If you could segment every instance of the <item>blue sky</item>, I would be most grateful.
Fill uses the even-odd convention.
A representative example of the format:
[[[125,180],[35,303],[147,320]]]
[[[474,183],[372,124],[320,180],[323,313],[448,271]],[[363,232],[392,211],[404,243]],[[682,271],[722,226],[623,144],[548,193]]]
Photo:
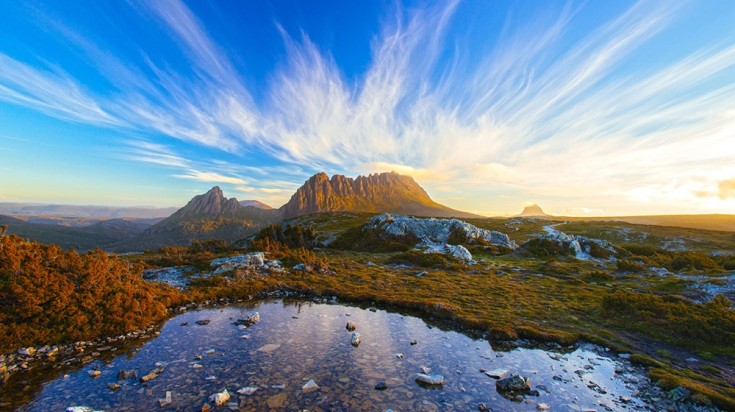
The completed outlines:
[[[735,213],[735,24],[735,1],[647,2],[613,1],[563,2],[513,1],[415,2],[180,1],[58,2],[0,0],[0,171],[0,200],[90,204],[176,206],[218,184],[226,195],[280,206],[312,173],[354,175],[393,170],[413,176],[438,201],[455,208],[491,215],[518,213],[528,203],[539,203],[548,213],[577,214]]]

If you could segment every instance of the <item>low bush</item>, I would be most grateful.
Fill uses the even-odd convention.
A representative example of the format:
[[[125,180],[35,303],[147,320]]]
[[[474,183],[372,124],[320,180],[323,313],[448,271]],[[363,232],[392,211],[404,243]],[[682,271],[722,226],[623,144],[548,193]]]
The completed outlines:
[[[700,345],[735,345],[735,313],[732,309],[732,303],[721,294],[709,302],[701,305],[673,297],[665,298],[650,294],[629,292],[618,290],[604,297],[602,301],[602,316],[627,328],[633,328],[644,331],[663,340],[689,347],[696,347]]]
[[[42,245],[26,241],[15,236],[2,236],[0,240],[0,322],[3,332],[0,336],[0,353],[22,346],[51,343],[63,343],[94,338],[99,336],[123,334],[146,326],[165,317],[167,313],[167,306],[183,301],[183,295],[177,290],[166,285],[149,283],[141,278],[142,265],[123,260],[98,250],[80,254],[73,250],[65,251],[56,246]]]
[[[408,251],[391,256],[387,261],[388,264],[405,264],[422,267],[428,267],[433,268],[446,267],[452,263],[453,263],[453,259],[446,255],[438,253],[425,253],[418,251]]]
[[[574,256],[575,252],[572,248],[563,243],[549,239],[538,238],[536,239],[532,239],[522,245],[518,253],[520,253],[536,257]]]
[[[383,253],[400,252],[404,252],[409,250],[419,243],[419,239],[412,235],[408,235],[401,237],[385,236],[383,232],[378,229],[369,229],[362,226],[358,226],[349,229],[341,234],[330,244],[330,248],[342,250],[355,250],[363,252]]]

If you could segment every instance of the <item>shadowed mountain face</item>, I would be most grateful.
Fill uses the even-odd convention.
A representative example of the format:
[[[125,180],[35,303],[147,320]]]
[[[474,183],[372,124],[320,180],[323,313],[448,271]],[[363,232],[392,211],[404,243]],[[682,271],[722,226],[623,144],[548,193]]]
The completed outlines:
[[[434,202],[423,189],[410,177],[392,172],[359,176],[355,179],[336,174],[330,178],[326,173],[318,173],[305,182],[290,199],[288,203],[280,208],[286,218],[307,214],[323,212],[346,211],[350,212],[393,213],[437,217],[479,217],[472,214],[455,210]]]
[[[216,186],[204,194],[195,196],[183,207],[169,217],[150,227],[141,234],[129,240],[116,245],[115,249],[120,251],[155,249],[165,246],[187,246],[194,240],[215,239],[223,239],[229,241],[239,240],[254,233],[266,225],[279,221],[281,216],[279,211],[271,209],[264,209],[252,206],[244,206],[235,198],[226,198],[220,188]]]

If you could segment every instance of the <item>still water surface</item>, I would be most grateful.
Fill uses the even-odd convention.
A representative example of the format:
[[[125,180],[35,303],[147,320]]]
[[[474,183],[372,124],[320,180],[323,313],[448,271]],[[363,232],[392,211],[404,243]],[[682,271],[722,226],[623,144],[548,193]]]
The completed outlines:
[[[555,353],[539,349],[519,348],[508,351],[496,351],[484,340],[476,340],[460,333],[429,326],[421,319],[381,310],[373,311],[345,305],[281,300],[187,312],[171,319],[162,327],[160,336],[146,343],[133,353],[120,355],[109,361],[95,361],[74,372],[46,383],[38,395],[21,409],[35,411],[62,411],[69,406],[84,405],[100,410],[182,410],[200,411],[211,395],[226,389],[231,396],[229,403],[214,410],[268,410],[271,406],[288,410],[392,410],[396,411],[475,410],[481,402],[495,410],[524,411],[536,410],[538,402],[548,404],[552,410],[623,409],[637,410],[643,407],[632,381],[643,378],[623,360],[614,356],[604,357],[585,345],[569,353]],[[521,401],[505,399],[496,391],[495,380],[479,371],[505,369],[531,378],[532,388],[539,390],[539,396],[525,395]],[[414,380],[423,367],[445,377],[444,386],[429,388],[421,386]],[[156,363],[165,369],[158,377],[143,384],[139,379],[118,380],[118,371],[136,369],[141,377],[156,368]],[[233,323],[257,310],[261,321],[243,330]],[[363,342],[356,348],[350,344],[352,334],[344,328],[348,321],[355,322]],[[311,379],[319,386],[318,390],[304,394],[301,387]],[[162,407],[159,402],[169,391],[172,403]],[[259,388],[252,394],[237,394],[242,387]],[[88,372],[97,366],[102,373],[93,379]],[[379,391],[374,387],[378,381],[384,381],[388,389]],[[110,383],[120,383],[120,388],[114,391],[107,388]],[[195,324],[200,320],[210,320],[207,325]]]

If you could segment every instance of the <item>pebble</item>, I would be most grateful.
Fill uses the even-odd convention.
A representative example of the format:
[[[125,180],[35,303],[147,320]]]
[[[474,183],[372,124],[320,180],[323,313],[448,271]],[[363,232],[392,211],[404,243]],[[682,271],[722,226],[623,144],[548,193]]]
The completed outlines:
[[[444,376],[436,374],[435,375],[431,375],[420,373],[418,373],[415,379],[417,382],[429,385],[437,385],[435,386],[443,385],[444,381]]]

